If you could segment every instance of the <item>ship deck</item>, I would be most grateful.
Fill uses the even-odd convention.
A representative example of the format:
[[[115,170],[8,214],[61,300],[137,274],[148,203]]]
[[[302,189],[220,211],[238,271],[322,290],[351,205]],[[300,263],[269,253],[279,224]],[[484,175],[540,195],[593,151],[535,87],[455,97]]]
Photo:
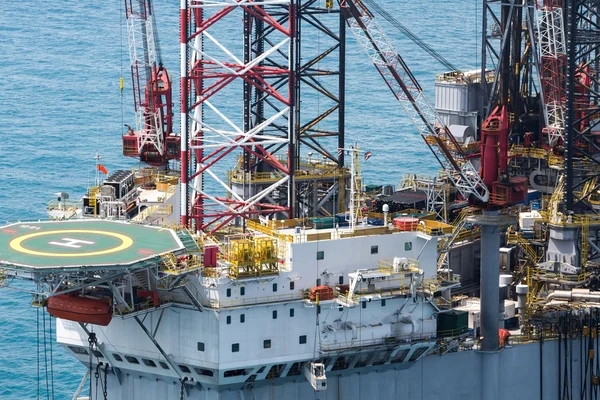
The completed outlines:
[[[57,221],[16,223],[0,228],[0,267],[33,270],[44,270],[60,268],[61,270],[76,269],[83,267],[101,267],[116,268],[129,266],[169,253],[176,253],[184,250],[184,246],[173,230],[114,221],[88,220],[79,220],[75,221]]]

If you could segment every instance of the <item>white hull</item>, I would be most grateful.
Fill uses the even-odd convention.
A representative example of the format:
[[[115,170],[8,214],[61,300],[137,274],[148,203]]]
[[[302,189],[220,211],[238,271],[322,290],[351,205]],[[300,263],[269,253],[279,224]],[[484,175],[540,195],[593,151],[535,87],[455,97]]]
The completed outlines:
[[[184,399],[204,400],[235,400],[268,399],[302,400],[397,399],[451,400],[510,399],[557,399],[558,386],[557,382],[558,348],[557,341],[543,342],[543,386],[540,386],[540,343],[535,343],[520,345],[502,350],[497,354],[499,377],[498,389],[483,387],[483,359],[486,355],[476,351],[467,351],[437,356],[429,356],[402,369],[396,369],[390,366],[373,367],[355,372],[346,371],[337,376],[334,372],[328,371],[328,390],[316,393],[303,376],[298,376],[296,380],[260,386],[241,390],[187,389]],[[118,384],[114,375],[109,374],[108,385],[108,399],[145,400],[149,398],[171,400],[180,400],[180,386],[177,382],[141,376],[124,375]],[[573,372],[573,393],[580,393],[579,381],[581,376],[579,357],[571,357]],[[579,341],[573,341],[574,352],[578,355]]]

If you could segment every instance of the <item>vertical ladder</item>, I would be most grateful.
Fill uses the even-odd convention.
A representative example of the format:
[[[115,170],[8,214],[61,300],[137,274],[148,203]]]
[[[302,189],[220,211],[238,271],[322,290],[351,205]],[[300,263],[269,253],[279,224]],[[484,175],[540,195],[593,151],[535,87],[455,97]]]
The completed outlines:
[[[89,204],[94,210],[94,217],[98,216],[97,215],[97,198],[99,191],[99,187],[95,186],[89,189]]]
[[[581,259],[580,263],[582,268],[582,273],[585,278],[586,267],[588,254],[588,246],[589,226],[589,222],[588,218],[584,217],[582,221],[581,234],[582,238],[581,239],[581,256],[580,254]]]

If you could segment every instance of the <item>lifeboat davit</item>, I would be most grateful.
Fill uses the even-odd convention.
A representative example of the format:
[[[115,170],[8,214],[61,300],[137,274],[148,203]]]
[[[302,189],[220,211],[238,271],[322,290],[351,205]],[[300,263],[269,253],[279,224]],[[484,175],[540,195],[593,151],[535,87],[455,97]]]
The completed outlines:
[[[65,294],[54,296],[49,298],[47,304],[47,309],[50,315],[59,318],[82,323],[90,323],[95,325],[106,326],[110,323],[112,316],[112,311],[109,299],[96,299],[88,297]]]

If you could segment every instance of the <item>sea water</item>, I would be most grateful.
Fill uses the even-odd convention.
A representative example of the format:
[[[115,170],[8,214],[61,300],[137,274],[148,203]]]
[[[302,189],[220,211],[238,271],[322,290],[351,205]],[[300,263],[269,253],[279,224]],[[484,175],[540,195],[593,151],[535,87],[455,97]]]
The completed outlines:
[[[73,200],[80,198],[87,187],[93,184],[96,152],[102,155],[102,164],[110,171],[131,166],[134,160],[121,156],[121,138],[124,123],[134,124],[128,72],[129,64],[122,0],[99,1],[51,0],[42,2],[2,0],[0,8],[0,226],[8,221],[44,219],[46,202],[55,199],[57,192],[68,192]],[[356,143],[373,154],[371,159],[361,165],[366,184],[397,184],[404,173],[435,174],[438,164],[348,29],[347,66],[346,143]],[[52,346],[52,380],[50,376],[50,332],[47,327],[45,341],[42,311],[30,306],[31,294],[1,288],[0,293],[0,400],[35,399],[39,388],[40,398],[47,398],[46,385],[54,387],[55,399],[71,399],[86,369],[54,342]],[[410,2],[378,0],[380,5],[455,65],[464,70],[476,68],[479,62],[481,0],[414,0]],[[169,69],[177,88],[179,61],[179,2],[155,0],[154,5],[164,65]],[[435,74],[445,71],[443,67],[383,20],[382,25],[432,100]],[[122,95],[119,89],[119,79],[123,75],[127,84]],[[27,285],[19,285],[23,289],[32,289]]]

